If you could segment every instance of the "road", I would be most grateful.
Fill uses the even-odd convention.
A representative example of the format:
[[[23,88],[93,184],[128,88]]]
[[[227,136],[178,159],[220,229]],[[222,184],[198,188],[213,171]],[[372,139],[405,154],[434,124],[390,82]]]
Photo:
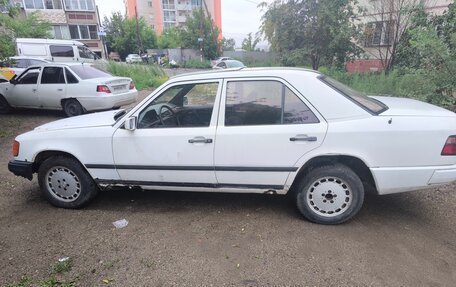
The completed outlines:
[[[52,207],[41,197],[36,179],[32,181],[17,177],[8,172],[7,163],[11,158],[11,144],[14,136],[47,122],[62,118],[62,112],[17,111],[0,117],[0,285],[18,282],[24,276],[30,276],[35,283],[49,278],[52,269],[60,258],[71,257],[72,269],[57,275],[57,280],[74,282],[75,286],[454,286],[456,281],[456,183],[421,191],[385,196],[367,195],[362,211],[351,221],[340,226],[325,226],[313,224],[303,219],[287,197],[275,195],[221,194],[126,190],[101,192],[93,203],[81,210],[65,210]],[[111,222],[125,218],[130,223],[125,228],[115,229]]]

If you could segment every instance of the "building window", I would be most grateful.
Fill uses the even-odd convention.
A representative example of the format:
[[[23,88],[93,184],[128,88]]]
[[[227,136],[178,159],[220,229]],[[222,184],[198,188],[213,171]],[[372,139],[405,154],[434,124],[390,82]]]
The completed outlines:
[[[71,39],[78,40],[87,40],[91,39],[94,40],[98,39],[97,30],[97,26],[95,25],[69,25],[69,27]]]
[[[55,25],[51,27],[51,34],[53,35],[55,39],[71,39],[69,27],[67,26],[59,25]]]
[[[28,9],[44,9],[44,5],[42,0],[25,0],[25,7]]]
[[[148,6],[151,7],[152,7],[152,1],[148,1]]]
[[[163,9],[168,10],[175,10],[174,0],[162,0],[162,5]]]
[[[201,5],[201,0],[192,0],[191,3],[192,1],[192,6],[195,6],[200,7]]]
[[[76,10],[89,11],[93,11],[95,10],[93,0],[65,0],[65,9],[68,10]]]
[[[390,21],[381,21],[377,22],[372,22],[367,24],[365,31],[365,47],[383,46],[387,46],[391,45],[394,29],[394,22]]]
[[[176,15],[175,11],[163,11],[164,15],[164,22],[175,22],[176,20]]]

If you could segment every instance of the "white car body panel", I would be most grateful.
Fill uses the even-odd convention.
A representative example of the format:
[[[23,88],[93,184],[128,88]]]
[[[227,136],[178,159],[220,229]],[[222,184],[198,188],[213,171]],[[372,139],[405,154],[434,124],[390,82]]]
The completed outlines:
[[[308,162],[316,157],[339,156],[349,156],[361,160],[370,170],[379,195],[419,189],[456,180],[456,156],[441,156],[442,149],[448,137],[456,134],[456,114],[431,105],[408,99],[376,97],[392,107],[379,115],[372,115],[318,79],[319,73],[294,69],[247,69],[238,71],[227,71],[179,76],[171,79],[116,122],[113,111],[62,120],[39,127],[33,131],[16,137],[21,144],[20,153],[14,160],[33,162],[40,152],[48,150],[62,151],[75,156],[88,170],[91,175],[101,186],[120,185],[133,185],[151,189],[160,189],[234,192],[268,192],[273,185],[276,193],[286,193],[293,184],[300,169]],[[253,79],[268,78],[283,82],[299,95],[319,119],[321,123],[292,125],[223,127],[226,80],[244,78]],[[170,128],[127,131],[123,127],[125,120],[138,114],[145,106],[169,87],[175,84],[195,81],[202,82],[216,80],[221,81],[209,128]],[[316,142],[290,143],[289,138],[298,134],[304,134],[318,138]],[[212,144],[189,144],[187,140],[197,136],[214,138]],[[168,166],[212,166],[214,170],[174,170]],[[253,167],[294,168],[286,171],[248,170]],[[166,186],[168,182],[195,183],[205,184],[201,186]],[[131,166],[155,166],[152,170],[131,167],[115,169],[116,165]],[[228,170],[233,166],[240,166],[245,170]],[[209,184],[218,184],[213,189]]]

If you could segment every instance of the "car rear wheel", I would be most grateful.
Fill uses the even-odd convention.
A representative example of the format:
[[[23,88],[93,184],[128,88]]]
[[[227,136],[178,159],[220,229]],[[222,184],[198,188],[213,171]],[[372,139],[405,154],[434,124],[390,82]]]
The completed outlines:
[[[350,219],[357,214],[362,206],[364,198],[364,190],[362,182],[355,172],[346,166],[341,164],[322,166],[310,171],[300,183],[297,189],[296,196],[296,201],[298,209],[305,218],[312,222],[322,224],[340,224]]]
[[[41,190],[45,197],[52,205],[63,208],[80,208],[89,202],[98,192],[98,188],[97,186],[91,177],[78,161],[72,158],[61,156],[56,156],[46,159],[41,165],[38,172],[38,179]]]
[[[7,101],[4,97],[0,95],[0,114],[5,114],[11,111],[12,108],[11,107]]]
[[[65,100],[62,105],[63,106],[63,110],[67,117],[77,116],[80,115],[84,113],[84,110],[80,103],[75,99],[67,99],[69,100]]]

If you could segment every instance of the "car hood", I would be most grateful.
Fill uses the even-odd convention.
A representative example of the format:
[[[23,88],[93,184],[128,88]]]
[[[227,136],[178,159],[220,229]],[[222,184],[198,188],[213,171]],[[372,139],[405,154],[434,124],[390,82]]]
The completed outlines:
[[[94,113],[85,115],[68,118],[51,122],[37,127],[34,131],[46,131],[66,129],[71,129],[84,128],[105,126],[109,126],[115,124],[114,116],[122,110],[116,110],[114,111],[110,111]]]
[[[456,114],[453,112],[437,106],[427,103],[412,99],[395,97],[379,96],[371,96],[371,97],[380,101],[385,104],[389,108],[379,115],[384,116],[422,116],[445,117],[456,117]]]

